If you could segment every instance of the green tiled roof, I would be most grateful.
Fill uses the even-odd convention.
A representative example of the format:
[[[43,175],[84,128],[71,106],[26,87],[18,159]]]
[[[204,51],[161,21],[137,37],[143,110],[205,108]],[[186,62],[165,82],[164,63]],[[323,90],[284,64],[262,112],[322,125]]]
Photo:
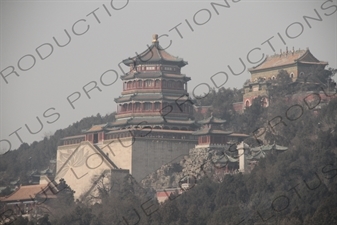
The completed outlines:
[[[188,100],[190,98],[185,95],[183,96],[179,94],[180,95],[164,94],[131,94],[133,95],[122,96],[118,98],[115,98],[115,102],[118,103],[126,102],[131,101],[153,101],[164,100],[180,102],[184,102]]]
[[[187,119],[183,120],[178,120],[166,118],[166,123],[165,120],[160,116],[156,117],[147,118],[143,117],[138,117],[125,119],[117,120],[111,123],[111,126],[133,125],[137,125],[142,123],[142,125],[148,124],[151,125],[155,124],[162,125],[191,125],[195,123],[195,122],[196,121]]]
[[[251,148],[252,151],[269,151],[274,149],[275,150],[281,151],[285,151],[289,149],[286,147],[274,144],[272,145],[265,145],[257,147]]]
[[[226,120],[224,120],[217,118],[212,115],[208,118],[203,120],[198,121],[199,124],[222,124],[226,122]]]
[[[239,160],[239,158],[235,158],[230,156],[226,154],[224,154],[215,161],[216,164],[225,164],[229,162],[238,162]]]
[[[192,133],[192,135],[204,135],[209,134],[224,135],[228,135],[234,132],[232,131],[217,130],[210,128],[203,128],[205,129],[198,130]]]

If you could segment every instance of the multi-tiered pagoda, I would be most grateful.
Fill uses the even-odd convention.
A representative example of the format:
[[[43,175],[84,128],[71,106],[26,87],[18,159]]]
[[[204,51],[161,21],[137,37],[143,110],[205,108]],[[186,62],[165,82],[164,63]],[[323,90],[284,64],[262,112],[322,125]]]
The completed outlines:
[[[154,35],[151,46],[141,54],[123,61],[130,69],[128,73],[121,77],[123,84],[123,90],[120,97],[114,100],[118,104],[116,120],[110,123],[93,126],[82,134],[64,138],[57,152],[57,171],[56,179],[64,178],[75,192],[75,198],[88,194],[93,177],[99,177],[107,171],[118,173],[120,169],[129,171],[135,179],[139,181],[165,164],[172,162],[178,162],[196,143],[196,137],[190,134],[196,129],[197,125],[193,119],[193,103],[187,93],[187,83],[191,78],[181,74],[181,68],[188,64],[183,59],[170,55],[159,45],[158,35]]]
[[[191,118],[193,108],[193,104],[191,100],[188,96],[187,87],[187,83],[191,78],[181,73],[181,68],[188,64],[181,58],[175,57],[166,52],[159,44],[158,39],[158,35],[153,35],[152,45],[144,52],[134,57],[123,60],[124,65],[129,66],[130,70],[127,74],[121,77],[123,84],[122,96],[114,100],[118,105],[116,120],[111,126],[123,128],[142,127],[146,126],[155,129],[180,130],[192,130],[194,127],[194,122]]]

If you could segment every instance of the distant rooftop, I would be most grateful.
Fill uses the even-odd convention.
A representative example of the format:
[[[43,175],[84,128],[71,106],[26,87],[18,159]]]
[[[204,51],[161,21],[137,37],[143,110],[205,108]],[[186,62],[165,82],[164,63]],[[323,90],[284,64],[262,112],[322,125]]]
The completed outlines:
[[[320,61],[312,55],[308,48],[305,50],[294,50],[294,49],[290,51],[286,50],[285,52],[281,52],[280,54],[275,54],[271,56],[267,56],[263,62],[256,66],[248,70],[251,71],[251,72],[270,68],[294,64],[298,62],[300,63],[307,64],[315,64],[326,65],[329,63],[321,61]]]

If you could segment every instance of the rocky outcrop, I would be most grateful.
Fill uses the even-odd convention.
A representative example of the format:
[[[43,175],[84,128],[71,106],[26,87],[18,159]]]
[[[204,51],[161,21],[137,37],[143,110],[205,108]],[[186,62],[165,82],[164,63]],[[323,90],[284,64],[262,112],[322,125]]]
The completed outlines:
[[[182,183],[188,182],[193,183],[197,180],[205,176],[207,176],[212,179],[217,180],[221,179],[218,174],[214,173],[214,172],[218,167],[216,163],[220,159],[224,157],[224,153],[226,150],[223,146],[222,148],[194,148],[189,150],[189,155],[184,157],[185,158],[178,163],[172,163],[164,165],[159,169],[155,172],[149,175],[140,182],[145,187],[151,187],[157,190],[162,189],[174,187],[181,187]]]

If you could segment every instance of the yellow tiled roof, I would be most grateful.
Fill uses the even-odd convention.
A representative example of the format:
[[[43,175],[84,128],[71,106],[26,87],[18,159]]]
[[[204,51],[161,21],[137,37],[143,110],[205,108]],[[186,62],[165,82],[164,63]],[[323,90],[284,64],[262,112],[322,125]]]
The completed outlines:
[[[293,64],[297,62],[303,63],[318,64],[326,65],[328,63],[326,62],[320,61],[313,56],[311,52],[307,49],[308,50],[304,50],[290,51],[286,53],[278,54],[271,56],[266,57],[266,59],[260,64],[248,70],[251,71],[255,71],[270,68],[278,67]]]
[[[22,186],[17,190],[8,196],[6,196],[0,199],[0,201],[5,202],[15,201],[26,200],[30,200],[35,198],[37,194],[44,192],[47,192],[47,188],[48,184],[41,184],[37,185],[32,185]]]

